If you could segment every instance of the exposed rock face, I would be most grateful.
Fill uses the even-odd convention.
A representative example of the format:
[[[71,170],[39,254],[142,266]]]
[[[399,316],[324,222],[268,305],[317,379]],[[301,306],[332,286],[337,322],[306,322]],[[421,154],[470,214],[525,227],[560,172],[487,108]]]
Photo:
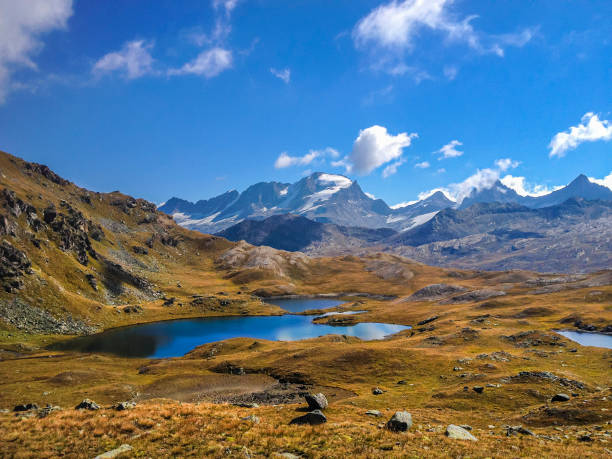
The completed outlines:
[[[308,405],[309,409],[314,410],[323,410],[327,408],[328,404],[327,398],[321,392],[316,394],[309,394],[305,395],[305,399]]]
[[[564,377],[560,377],[550,372],[544,371],[521,371],[517,375],[502,379],[502,382],[508,383],[509,382],[518,382],[532,380],[536,380],[547,381],[559,384],[563,386],[578,389],[585,389],[586,385],[579,381],[569,379]]]
[[[405,411],[397,411],[391,418],[387,423],[387,428],[392,431],[397,432],[404,432],[408,430],[412,425],[412,418],[411,414]]]
[[[323,413],[319,410],[315,410],[302,416],[295,418],[289,422],[290,425],[302,425],[306,424],[311,425],[319,425],[327,422],[327,419]]]
[[[445,434],[448,437],[452,439],[474,441],[478,441],[476,437],[475,437],[467,430],[459,426],[451,424],[447,428]]]
[[[102,231],[99,227],[86,220],[81,212],[71,207],[70,204],[63,202],[63,206],[68,210],[66,214],[59,213],[50,221],[50,226],[59,237],[59,246],[61,250],[74,252],[78,261],[83,265],[87,265],[89,261],[88,256],[89,255],[96,259],[97,255],[91,245],[88,233],[91,225],[96,238],[99,238]],[[51,214],[47,215],[45,210],[45,219],[51,219]]]
[[[31,263],[27,256],[21,251],[16,248],[7,241],[3,241],[0,245],[0,282],[4,290],[10,293],[16,292],[22,285],[21,277],[30,272]]]
[[[454,285],[444,284],[432,284],[417,291],[405,300],[408,301],[432,301],[441,299],[457,293],[465,292],[467,289],[463,287]]]
[[[551,398],[551,402],[565,402],[570,400],[570,397],[566,394],[561,393],[555,395]]]
[[[156,298],[160,296],[159,292],[155,292],[153,286],[149,281],[134,274],[125,269],[122,265],[118,264],[104,258],[102,261],[104,265],[104,276],[102,280],[105,286],[112,295],[118,296],[124,292],[124,285],[129,285],[137,289],[148,297],[152,298]]]
[[[70,182],[62,178],[53,172],[48,166],[40,164],[25,162],[24,166],[26,170],[40,175],[54,183],[62,186],[70,184]]]

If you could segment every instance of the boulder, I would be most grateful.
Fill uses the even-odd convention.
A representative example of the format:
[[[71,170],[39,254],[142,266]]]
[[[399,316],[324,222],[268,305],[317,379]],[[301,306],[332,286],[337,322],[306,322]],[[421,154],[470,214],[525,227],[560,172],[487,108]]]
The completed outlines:
[[[306,424],[311,425],[319,425],[327,422],[325,415],[319,410],[314,410],[302,416],[295,418],[289,422],[290,425],[304,425]]]
[[[328,402],[324,394],[320,393],[315,394],[309,394],[305,395],[305,399],[307,403],[310,410],[323,410],[327,408]]]
[[[560,393],[555,395],[551,398],[551,402],[565,402],[570,400],[570,396],[569,396],[566,394]]]
[[[405,411],[397,411],[391,418],[387,423],[387,428],[394,432],[404,432],[408,430],[412,425],[412,418],[411,414]]]
[[[98,404],[93,401],[89,399],[85,399],[74,408],[78,410],[84,409],[87,410],[99,410],[100,408]]]
[[[461,427],[456,425],[450,424],[447,428],[445,433],[447,437],[452,439],[463,440],[478,441],[478,439],[472,435],[469,431]]]
[[[373,389],[372,388],[372,393],[375,395],[380,395],[384,393],[385,392],[381,389],[377,387]]]
[[[484,387],[482,386],[474,386],[472,390],[479,394],[483,393],[484,389]]]
[[[16,405],[13,409],[14,412],[21,412],[33,410],[37,410],[38,406],[36,404],[30,403],[26,403],[28,404],[22,404]]]
[[[117,411],[122,411],[131,409],[135,408],[136,404],[137,403],[126,401],[116,404],[113,408]]]

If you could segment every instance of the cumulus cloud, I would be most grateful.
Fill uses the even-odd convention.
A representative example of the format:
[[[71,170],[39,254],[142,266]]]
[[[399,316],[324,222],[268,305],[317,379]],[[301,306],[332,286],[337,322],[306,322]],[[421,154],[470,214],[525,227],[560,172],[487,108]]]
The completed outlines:
[[[282,70],[278,70],[274,68],[271,68],[270,71],[273,75],[288,84],[290,83],[291,76],[291,72],[289,68],[286,68]]]
[[[423,161],[423,162],[416,163],[414,167],[417,168],[423,169],[428,168],[430,167],[430,163],[427,161]]]
[[[456,147],[464,145],[460,141],[456,140],[452,140],[452,141],[442,147],[434,153],[440,154],[439,160],[449,158],[453,158],[458,157],[463,155],[464,151],[459,151]]]
[[[220,47],[216,47],[211,49],[201,52],[196,58],[177,69],[172,69],[168,71],[168,75],[180,75],[191,74],[211,78],[216,76],[233,66],[233,56],[231,51]]]
[[[108,53],[96,62],[91,71],[96,75],[100,75],[118,72],[128,79],[135,79],[153,73],[153,66],[154,60],[149,51],[154,47],[153,43],[142,40],[137,40],[125,43],[119,51]]]
[[[595,183],[606,187],[612,190],[612,172],[609,172],[611,173],[602,179],[592,178],[594,177],[589,177],[589,180],[593,183]]]
[[[521,163],[519,161],[515,161],[509,158],[504,158],[500,159],[495,160],[495,166],[502,172],[504,172],[509,169],[518,167]]]
[[[361,130],[357,138],[354,143],[352,151],[344,161],[344,164],[348,171],[353,171],[359,174],[366,175],[370,173],[377,168],[392,161],[399,162],[404,148],[409,146],[414,138],[419,136],[415,133],[400,133],[396,135],[390,134],[384,126],[375,125],[368,128]],[[386,172],[387,176],[393,173],[401,163],[392,165]]]
[[[499,180],[507,187],[512,189],[522,196],[534,196],[534,197],[546,195],[558,189],[562,188],[562,186],[556,186],[550,187],[540,184],[534,184],[527,182],[526,178],[521,176],[513,176],[509,174]]]
[[[286,152],[282,152],[276,160],[274,166],[274,167],[278,169],[296,166],[304,166],[310,164],[317,159],[327,156],[334,158],[339,157],[339,152],[331,147],[326,147],[325,149],[319,150],[310,150],[309,153],[303,156],[291,156]]]
[[[0,0],[0,103],[4,102],[11,89],[19,84],[12,82],[12,75],[17,69],[26,68],[37,70],[37,66],[32,57],[43,48],[41,36],[54,30],[66,29],[68,19],[73,15],[73,0]]]
[[[600,120],[598,115],[588,111],[582,118],[581,121],[577,126],[572,126],[566,131],[557,133],[552,139],[549,145],[549,157],[564,157],[567,151],[575,149],[584,142],[592,142],[601,140],[608,141],[612,139],[612,124],[607,120]]]

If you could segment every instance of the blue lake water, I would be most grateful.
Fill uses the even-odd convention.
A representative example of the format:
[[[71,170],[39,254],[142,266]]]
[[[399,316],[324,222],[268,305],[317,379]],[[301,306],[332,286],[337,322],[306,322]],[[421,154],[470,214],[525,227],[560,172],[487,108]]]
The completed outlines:
[[[600,333],[579,332],[573,331],[557,331],[557,333],[563,336],[584,346],[591,346],[612,349],[612,336]]]
[[[202,344],[233,338],[242,337],[268,340],[291,341],[317,337],[329,334],[338,334],[352,336],[367,340],[381,339],[389,335],[397,333],[410,327],[399,325],[376,323],[360,323],[349,326],[334,326],[312,323],[313,316],[286,315],[282,316],[251,316],[204,318],[169,321],[112,329],[96,335],[81,337],[55,345],[54,349],[75,350],[83,352],[108,353],[124,357],[155,358],[180,357]]]
[[[346,302],[344,301],[332,298],[280,298],[278,299],[266,299],[265,302],[267,303],[276,305],[289,312],[302,312],[313,309],[324,309],[334,307]]]

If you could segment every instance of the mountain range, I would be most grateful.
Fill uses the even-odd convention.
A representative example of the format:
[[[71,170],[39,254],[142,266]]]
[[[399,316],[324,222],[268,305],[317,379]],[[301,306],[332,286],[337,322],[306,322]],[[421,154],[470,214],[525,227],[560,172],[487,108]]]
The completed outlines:
[[[420,201],[398,208],[391,208],[384,201],[371,198],[354,182],[344,176],[316,173],[294,184],[260,183],[241,193],[235,191],[194,204],[175,198],[160,206],[160,210],[171,213],[180,225],[205,232],[211,231],[232,241],[244,240],[252,244],[318,255],[360,254],[366,251],[382,251],[396,253],[428,264],[481,269],[525,269],[572,272],[607,268],[612,250],[612,191],[580,175],[568,185],[549,194],[537,197],[522,196],[499,181],[487,189],[474,190],[460,203],[453,202],[439,191]]]

